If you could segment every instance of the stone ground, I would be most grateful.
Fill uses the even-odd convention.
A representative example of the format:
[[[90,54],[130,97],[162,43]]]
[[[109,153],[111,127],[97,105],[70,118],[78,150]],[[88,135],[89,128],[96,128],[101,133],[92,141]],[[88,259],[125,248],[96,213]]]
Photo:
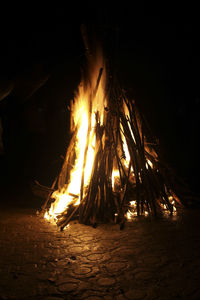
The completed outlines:
[[[30,299],[47,300],[80,299],[96,300],[101,299],[110,300],[114,299],[119,300],[127,299],[134,300],[160,299],[164,300],[183,299],[200,299],[200,225],[199,210],[190,210],[176,217],[157,220],[143,219],[126,224],[124,230],[119,230],[119,226],[115,224],[100,225],[94,228],[74,222],[64,231],[60,232],[56,226],[49,223],[36,214],[36,208],[10,207],[8,205],[1,208],[0,215],[0,299],[15,299],[20,300]]]

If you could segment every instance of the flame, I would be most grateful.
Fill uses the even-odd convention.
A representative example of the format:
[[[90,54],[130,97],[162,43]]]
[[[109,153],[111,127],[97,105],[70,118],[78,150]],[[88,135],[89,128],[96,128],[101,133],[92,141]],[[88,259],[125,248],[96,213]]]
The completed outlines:
[[[117,178],[118,180],[120,176],[119,171],[120,170],[113,170],[112,173],[112,187],[114,191],[115,189],[115,183],[117,180]]]
[[[94,132],[96,124],[95,114],[98,110],[100,125],[103,125],[104,121],[104,108],[108,105],[105,96],[105,71],[103,74],[97,90],[95,94],[91,94],[95,89],[100,70],[104,65],[101,53],[97,53],[97,56],[95,60],[95,64],[90,65],[89,79],[86,84],[83,79],[80,84],[74,100],[71,104],[71,129],[72,131],[78,128],[76,139],[75,152],[76,159],[75,160],[74,166],[70,173],[69,184],[60,191],[56,190],[52,195],[55,200],[51,205],[49,211],[45,213],[44,217],[48,220],[56,220],[58,215],[65,211],[71,203],[76,206],[80,204],[80,193],[82,176],[83,166],[84,168],[84,188],[86,187],[90,179],[95,155],[95,146],[96,140]],[[89,136],[89,141],[85,167],[84,164],[84,156],[85,154],[87,137],[89,128],[90,129]],[[89,125],[89,119],[91,122]]]
[[[176,215],[177,213],[176,203],[173,196],[171,195],[169,195],[168,198],[170,204],[172,205],[173,215]],[[164,215],[169,215],[170,213],[168,209],[168,206],[165,204],[161,203],[161,206],[163,210]]]
[[[150,168],[153,168],[153,163],[148,159],[147,158],[146,166],[147,170],[150,166]]]

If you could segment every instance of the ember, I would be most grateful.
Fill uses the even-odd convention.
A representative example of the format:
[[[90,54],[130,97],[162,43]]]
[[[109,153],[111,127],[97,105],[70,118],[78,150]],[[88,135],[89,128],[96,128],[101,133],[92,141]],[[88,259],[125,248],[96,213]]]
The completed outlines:
[[[148,126],[142,114],[138,111],[135,101],[127,97],[125,92],[116,85],[107,75],[108,69],[103,58],[103,53],[99,49],[92,53],[87,53],[87,77],[82,78],[75,99],[71,103],[71,130],[72,136],[57,183],[57,189],[51,194],[51,206],[46,208],[45,218],[54,221],[62,229],[67,226],[70,220],[76,216],[81,223],[94,225],[98,222],[106,222],[116,220],[121,223],[136,216],[145,215],[157,215],[167,211],[171,214],[176,210],[175,205],[180,200],[172,190],[169,179],[166,175],[167,168],[160,160],[156,139],[152,136]],[[88,52],[89,44],[84,31],[83,37]]]

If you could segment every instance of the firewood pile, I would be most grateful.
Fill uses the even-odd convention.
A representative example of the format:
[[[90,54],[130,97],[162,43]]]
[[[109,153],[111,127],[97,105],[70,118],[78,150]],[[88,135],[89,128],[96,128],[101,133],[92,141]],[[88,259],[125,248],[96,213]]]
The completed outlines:
[[[62,212],[57,213],[54,219],[61,230],[74,218],[79,219],[80,223],[94,225],[104,222],[118,222],[122,227],[127,218],[127,213],[131,216],[140,216],[145,215],[158,216],[163,214],[163,211],[167,211],[172,215],[177,204],[181,205],[181,202],[174,191],[170,176],[168,176],[168,168],[160,156],[159,151],[159,146],[156,138],[152,134],[150,129],[142,113],[138,110],[137,105],[134,100],[129,98],[124,90],[112,79],[107,79],[104,94],[107,100],[103,112],[103,123],[102,120],[102,113],[97,109],[93,113],[93,99],[95,98],[102,80],[102,76],[107,71],[105,65],[99,68],[96,78],[96,85],[91,86],[88,98],[88,124],[83,159],[79,192],[75,194],[69,191],[66,192],[71,198],[70,202]],[[73,127],[71,138],[61,171],[58,177],[48,191],[48,197],[43,206],[43,211],[47,216],[55,201],[54,190],[62,192],[70,182],[70,174],[76,162],[77,156],[76,148],[77,140],[78,125]],[[91,146],[91,132],[95,142],[92,146],[94,155],[89,181],[85,182],[85,172],[88,156],[89,146]],[[95,126],[92,122],[92,114],[95,114]]]
[[[152,136],[148,126],[144,118],[138,111],[135,101],[127,99],[124,90],[109,90],[109,103],[104,112],[104,124],[101,125],[98,111],[95,112],[96,123],[95,132],[96,140],[94,152],[94,160],[89,185],[83,188],[84,176],[84,169],[86,162],[89,139],[89,134],[91,127],[91,120],[88,128],[88,132],[85,150],[80,192],[80,203],[77,207],[73,205],[73,201],[68,208],[57,217],[57,225],[62,228],[66,226],[72,218],[76,215],[81,223],[94,225],[99,222],[108,222],[117,218],[118,222],[123,223],[125,220],[125,215],[128,209],[131,209],[130,202],[135,200],[137,217],[146,213],[156,216],[161,214],[164,206],[172,215],[174,207],[171,200],[180,202],[172,189],[170,179],[167,175],[167,167],[160,158],[156,139]],[[69,179],[70,166],[73,166],[75,158],[73,151],[75,148],[77,130],[75,130],[71,139],[63,166],[58,179],[58,188],[60,191]],[[119,176],[114,185],[112,185],[112,176],[113,168]],[[126,142],[130,158],[128,167],[125,163],[127,157],[124,148]],[[79,195],[73,195],[75,201]],[[99,78],[102,71],[102,68],[99,73]]]

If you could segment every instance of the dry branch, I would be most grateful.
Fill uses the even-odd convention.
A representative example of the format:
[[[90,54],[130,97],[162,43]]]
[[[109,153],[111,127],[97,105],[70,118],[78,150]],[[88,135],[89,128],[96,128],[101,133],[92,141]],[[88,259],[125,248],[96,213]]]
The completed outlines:
[[[53,192],[58,179],[57,175],[53,182],[51,188],[48,190],[50,190],[47,197],[45,202],[41,208],[42,210],[42,212],[44,212],[50,199],[52,192]]]

